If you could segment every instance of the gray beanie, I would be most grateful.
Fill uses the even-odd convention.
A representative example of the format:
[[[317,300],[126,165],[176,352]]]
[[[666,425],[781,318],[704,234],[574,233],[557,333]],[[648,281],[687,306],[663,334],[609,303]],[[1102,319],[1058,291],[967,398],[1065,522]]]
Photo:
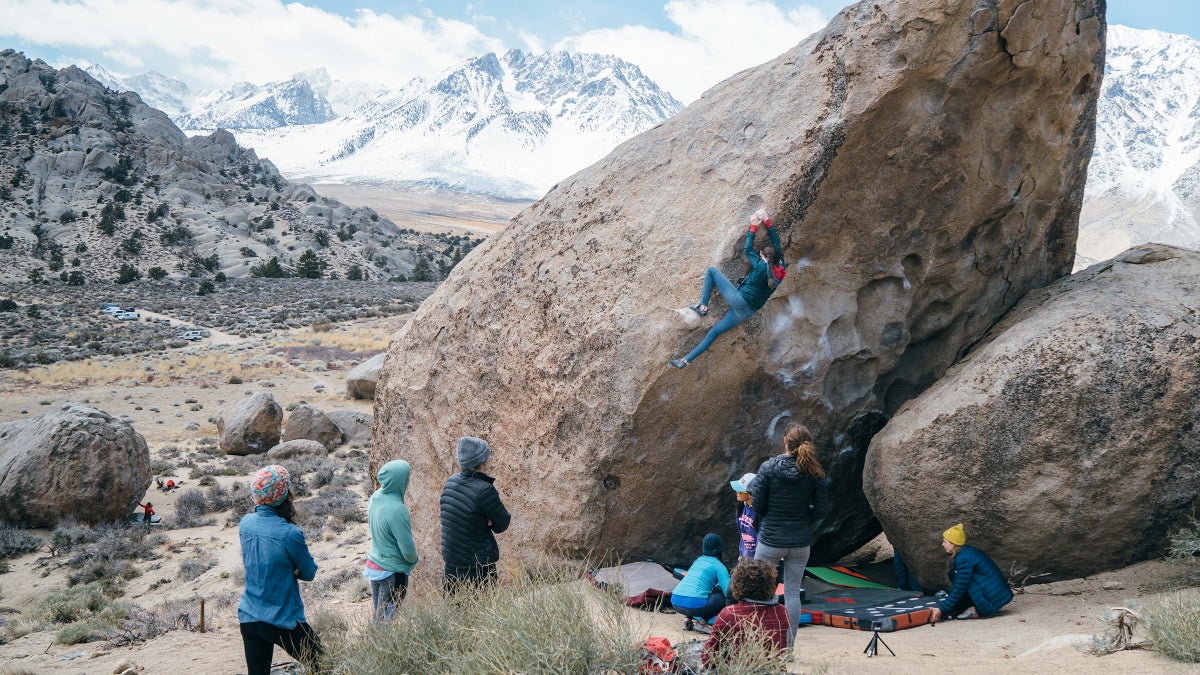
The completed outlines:
[[[459,466],[461,470],[474,469],[487,461],[490,455],[490,448],[486,441],[475,437],[466,436],[458,439],[456,453]]]

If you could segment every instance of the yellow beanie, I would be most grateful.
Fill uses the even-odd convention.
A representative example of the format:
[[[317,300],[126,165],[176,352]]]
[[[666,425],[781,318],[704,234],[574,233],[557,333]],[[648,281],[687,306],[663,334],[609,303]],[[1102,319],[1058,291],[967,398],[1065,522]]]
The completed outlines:
[[[952,544],[959,546],[965,545],[966,541],[966,538],[962,522],[944,531],[943,535],[944,539]]]

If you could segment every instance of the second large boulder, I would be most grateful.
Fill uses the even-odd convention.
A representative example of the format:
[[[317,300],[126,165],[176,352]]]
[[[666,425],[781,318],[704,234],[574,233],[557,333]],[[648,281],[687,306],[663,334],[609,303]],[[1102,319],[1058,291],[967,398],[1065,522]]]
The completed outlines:
[[[217,423],[219,442],[219,447],[228,454],[237,455],[246,455],[264,453],[280,442],[283,411],[270,393],[260,392],[238,401],[222,411]]]
[[[889,538],[927,587],[945,586],[946,558],[939,545],[942,529],[964,521],[970,543],[990,553],[1006,572],[1015,566],[1050,579],[1080,577],[1145,559],[1158,552],[1171,527],[1180,523],[1200,502],[1200,307],[1200,253],[1148,244],[1028,295],[961,364],[896,415],[872,442],[864,473],[865,491]]]

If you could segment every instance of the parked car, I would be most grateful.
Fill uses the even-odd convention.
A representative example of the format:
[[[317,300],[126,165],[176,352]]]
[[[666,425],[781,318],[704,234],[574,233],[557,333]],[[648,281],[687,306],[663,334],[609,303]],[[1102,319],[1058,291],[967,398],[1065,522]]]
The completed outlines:
[[[180,337],[186,340],[195,341],[203,339],[205,336],[201,331],[195,330],[190,330],[183,333]]]
[[[115,315],[118,320],[136,320],[140,318],[140,315],[135,311],[123,311]]]
[[[116,304],[107,303],[102,307],[102,312],[106,314],[113,315],[124,311],[120,306]]]

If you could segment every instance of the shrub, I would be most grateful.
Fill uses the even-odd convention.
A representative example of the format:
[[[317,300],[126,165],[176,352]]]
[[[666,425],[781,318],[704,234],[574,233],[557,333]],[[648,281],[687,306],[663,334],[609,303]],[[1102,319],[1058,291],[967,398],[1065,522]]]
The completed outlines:
[[[10,298],[0,299],[0,312],[8,312],[15,311],[18,307],[17,303]]]
[[[493,586],[445,599],[436,592],[411,593],[397,619],[365,630],[348,633],[330,649],[331,672],[342,673],[462,673],[491,672],[560,673],[637,672],[637,639],[619,600],[578,580],[578,576],[564,574],[541,580],[525,573],[518,573]]]
[[[168,272],[160,266],[153,266],[148,271],[148,276],[154,280],[162,280],[168,276]]]
[[[181,561],[179,565],[178,577],[183,580],[188,581],[194,580],[216,565],[216,560],[212,556],[204,555],[197,555],[197,556]]]
[[[0,559],[12,557],[37,550],[46,543],[43,539],[0,521]]]
[[[77,548],[68,562],[68,583],[72,586],[97,583],[112,597],[120,594],[126,581],[139,575],[139,571],[126,562],[136,560],[146,560],[160,557],[156,550],[167,538],[161,534],[151,534],[148,526],[114,524],[96,528],[96,541]]]
[[[204,296],[215,293],[215,286],[213,282],[209,280],[203,280],[199,285],[197,292],[197,296]]]
[[[1142,618],[1153,645],[1153,649],[1172,659],[1189,663],[1200,663],[1200,600],[1190,599],[1182,593],[1175,593],[1163,597],[1146,608],[1142,613]]]
[[[134,267],[128,264],[122,264],[120,268],[117,280],[117,284],[125,284],[130,283],[141,278],[141,273]]]
[[[251,268],[251,276],[259,278],[283,278],[288,276],[286,272],[281,265],[277,257],[273,257],[268,260]]]
[[[114,632],[121,619],[129,613],[130,607],[124,603],[113,603],[107,599],[98,584],[87,584],[72,587],[50,594],[36,603],[23,620],[27,623],[26,630],[39,630],[59,625],[54,642],[60,644],[73,644],[104,639]]]
[[[193,527],[205,524],[203,517],[208,511],[209,501],[203,492],[196,488],[188,488],[181,493],[176,501],[174,526],[181,528]]]
[[[100,534],[90,526],[76,523],[72,520],[65,520],[60,523],[51,534],[50,545],[52,556],[70,552],[82,545],[94,542],[99,539]]]

